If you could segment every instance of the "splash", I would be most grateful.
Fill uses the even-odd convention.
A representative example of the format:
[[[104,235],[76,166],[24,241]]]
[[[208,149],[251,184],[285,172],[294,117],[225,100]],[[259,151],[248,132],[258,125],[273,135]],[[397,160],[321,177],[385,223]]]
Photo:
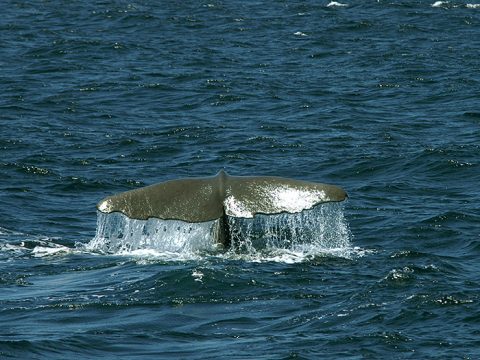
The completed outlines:
[[[252,218],[240,218],[228,217],[231,239],[230,247],[226,251],[216,240],[220,226],[220,220],[201,223],[190,223],[177,220],[163,220],[152,218],[148,220],[131,219],[120,213],[106,214],[98,211],[96,236],[85,246],[86,250],[108,254],[125,255],[144,257],[158,257],[164,259],[181,260],[197,258],[205,254],[236,259],[240,258],[252,261],[267,261],[296,262],[323,254],[345,257],[352,251],[350,240],[351,235],[343,213],[343,206],[338,203],[329,203],[295,214],[285,213],[274,215],[257,215]]]

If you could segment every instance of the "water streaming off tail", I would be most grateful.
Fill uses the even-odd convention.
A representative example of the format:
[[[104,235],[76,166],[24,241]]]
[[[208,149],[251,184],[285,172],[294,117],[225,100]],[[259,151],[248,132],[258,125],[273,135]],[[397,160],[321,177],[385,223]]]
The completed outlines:
[[[317,206],[313,209],[294,214],[257,215],[253,218],[228,218],[230,233],[230,247],[227,254],[235,255],[269,255],[284,252],[299,254],[314,254],[350,249],[350,233],[343,212],[343,205],[336,203],[328,203]],[[163,220],[152,218],[148,220],[141,220],[131,219],[120,213],[105,214],[98,211],[96,236],[86,246],[88,250],[105,253],[122,254],[135,253],[144,250],[151,250],[157,253],[175,253],[183,255],[189,255],[219,250],[224,247],[216,241],[221,223],[220,220],[201,223],[189,223],[177,220]]]
[[[285,213],[273,215],[257,215],[253,219],[229,218],[229,223],[231,234],[231,248],[237,252],[254,253],[260,251],[267,252],[283,250],[299,253],[311,253],[328,252],[332,250],[349,249],[351,245],[350,241],[351,235],[343,211],[343,205],[336,203],[326,203],[312,209],[293,214]]]
[[[189,223],[178,220],[164,220],[153,218],[146,220],[131,219],[120,213],[114,213],[106,214],[101,212],[97,212],[97,226],[96,235],[87,246],[87,249],[97,251],[108,253],[126,253],[141,250],[154,250],[160,252],[187,253],[202,251],[214,250],[217,246],[215,240],[219,224],[219,220],[202,223]]]

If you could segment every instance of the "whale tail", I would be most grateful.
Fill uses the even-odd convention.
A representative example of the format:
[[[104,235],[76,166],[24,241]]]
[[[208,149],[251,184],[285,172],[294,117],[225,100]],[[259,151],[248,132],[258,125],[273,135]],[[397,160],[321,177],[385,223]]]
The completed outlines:
[[[152,218],[167,220],[180,220],[192,223],[205,222],[220,219],[221,228],[218,241],[228,245],[230,235],[228,227],[227,217],[251,218],[258,214],[298,213],[322,203],[344,201],[347,197],[346,192],[337,186],[271,176],[231,176],[222,170],[215,177],[191,178],[173,180],[125,192],[105,198],[97,204],[97,209],[104,213],[120,212],[132,219],[145,220]]]

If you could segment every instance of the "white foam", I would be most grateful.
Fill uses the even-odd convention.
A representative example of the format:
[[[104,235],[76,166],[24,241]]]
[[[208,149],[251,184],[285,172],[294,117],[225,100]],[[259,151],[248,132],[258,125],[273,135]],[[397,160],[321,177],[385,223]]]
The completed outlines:
[[[7,252],[17,255],[22,255],[25,251],[26,250],[23,246],[15,244],[3,243],[4,244],[0,244],[0,253]]]
[[[349,4],[340,3],[335,1],[331,1],[331,2],[327,4],[327,7],[347,7],[348,5]]]
[[[192,272],[192,276],[194,279],[194,281],[198,282],[202,282],[204,275],[203,273],[197,270],[195,270]]]
[[[34,257],[41,257],[57,255],[62,254],[66,254],[71,252],[71,249],[67,247],[59,245],[57,245],[53,247],[49,247],[37,246],[33,248],[32,253]]]
[[[465,5],[457,3],[453,3],[450,1],[435,1],[431,6],[436,8],[453,9],[464,7],[469,8],[474,8],[472,9],[479,8],[480,8],[480,4],[465,4]]]
[[[57,238],[50,238],[34,236],[14,232],[10,232],[4,239],[0,238],[1,241],[0,246],[0,253],[8,254],[8,258],[15,257],[21,257],[28,256],[39,257],[63,255],[72,253],[75,249],[59,244]]]
[[[135,259],[137,263],[142,264],[147,264],[153,262],[163,261],[167,262],[172,261],[199,261],[203,259],[204,255],[200,252],[173,252],[161,250],[153,249],[136,249],[134,250],[121,250],[117,252],[112,254],[116,256],[123,256]]]
[[[293,34],[296,36],[300,36],[304,37],[308,36],[308,35],[300,31],[298,31]]]

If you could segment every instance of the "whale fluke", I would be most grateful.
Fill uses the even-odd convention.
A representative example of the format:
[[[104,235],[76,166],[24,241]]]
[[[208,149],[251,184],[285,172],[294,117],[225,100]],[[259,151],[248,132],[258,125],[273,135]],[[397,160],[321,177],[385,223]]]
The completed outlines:
[[[192,178],[173,180],[125,192],[105,198],[97,204],[98,210],[104,213],[119,212],[133,219],[146,220],[150,218],[157,218],[165,220],[180,220],[192,223],[204,222],[222,219],[220,223],[222,227],[220,242],[227,242],[229,234],[227,216],[233,217],[250,218],[257,214],[299,213],[303,210],[310,209],[321,203],[344,201],[347,197],[346,191],[336,186],[271,176],[231,176],[222,170],[214,177]]]

